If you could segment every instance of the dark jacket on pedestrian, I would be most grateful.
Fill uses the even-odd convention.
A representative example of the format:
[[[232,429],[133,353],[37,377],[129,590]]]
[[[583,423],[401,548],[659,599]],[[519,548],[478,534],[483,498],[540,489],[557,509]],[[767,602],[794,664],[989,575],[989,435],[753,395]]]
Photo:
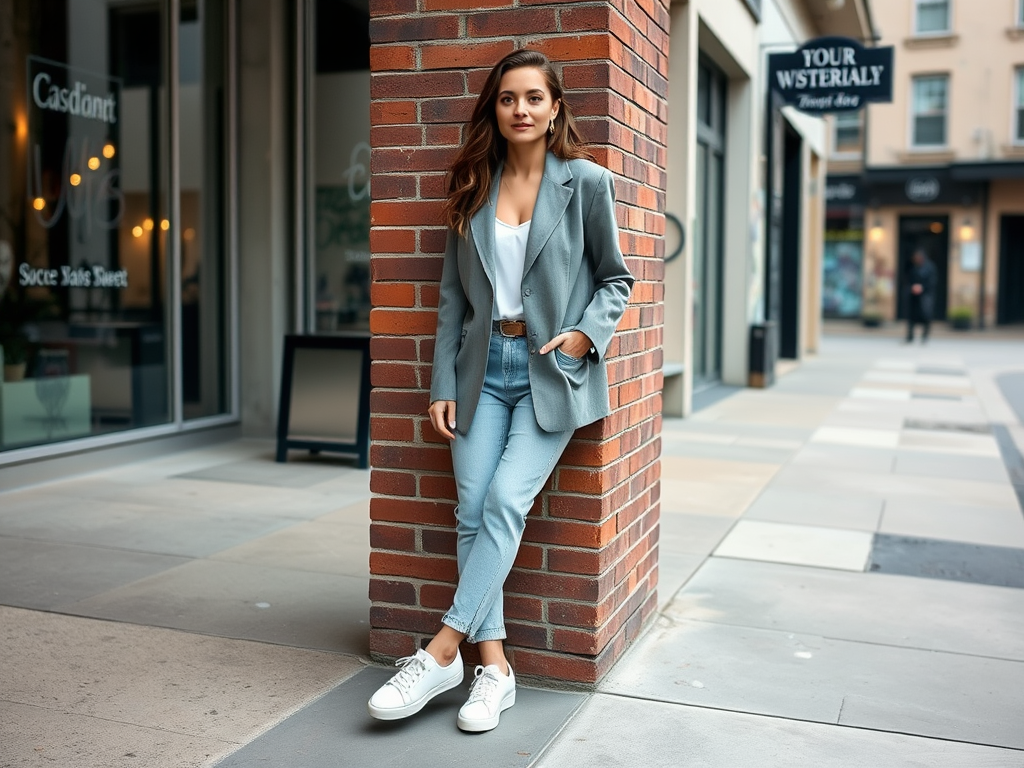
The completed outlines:
[[[930,322],[933,316],[935,295],[937,288],[937,272],[933,263],[926,259],[920,264],[911,267],[908,283],[908,288],[910,301],[909,306],[911,319],[918,322]],[[915,295],[909,287],[919,283],[922,287],[922,292]]]

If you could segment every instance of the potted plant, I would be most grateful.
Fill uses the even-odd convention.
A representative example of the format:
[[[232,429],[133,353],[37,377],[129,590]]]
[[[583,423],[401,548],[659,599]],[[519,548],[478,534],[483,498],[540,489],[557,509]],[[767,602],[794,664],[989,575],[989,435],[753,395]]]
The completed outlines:
[[[3,382],[17,382],[24,379],[26,370],[29,347],[28,339],[24,334],[16,332],[10,332],[0,340],[3,351]]]
[[[973,310],[970,306],[960,305],[950,309],[948,313],[947,318],[952,328],[958,330],[968,330],[972,328],[974,314]]]
[[[883,320],[882,314],[879,310],[866,308],[861,315],[862,322],[865,327],[874,328],[881,327]]]

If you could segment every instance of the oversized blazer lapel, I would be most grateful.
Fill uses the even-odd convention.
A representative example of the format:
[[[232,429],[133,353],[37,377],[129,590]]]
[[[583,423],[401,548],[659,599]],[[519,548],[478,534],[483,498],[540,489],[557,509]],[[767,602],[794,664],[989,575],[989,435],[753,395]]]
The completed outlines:
[[[495,228],[496,202],[500,184],[503,167],[503,163],[499,163],[494,173],[490,193],[486,202],[471,218],[470,226],[477,251],[485,272],[491,284],[493,290],[495,286]]]
[[[546,156],[544,172],[535,205],[527,243],[524,267],[524,275],[529,271],[565,212],[573,193],[572,187],[566,186],[572,178],[572,173],[567,162],[548,152]]]

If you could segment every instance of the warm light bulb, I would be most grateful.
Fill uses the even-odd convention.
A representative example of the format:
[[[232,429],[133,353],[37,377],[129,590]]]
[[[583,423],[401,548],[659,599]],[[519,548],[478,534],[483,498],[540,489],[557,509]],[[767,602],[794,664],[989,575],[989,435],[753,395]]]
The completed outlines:
[[[102,152],[104,156],[109,159],[114,157],[115,153],[115,148],[113,144],[109,143],[104,145]]]
[[[154,226],[154,222],[152,218],[147,218],[143,222],[142,227],[147,231],[151,231]]]
[[[884,235],[884,231],[882,227],[878,226],[873,226],[870,231],[870,239],[874,242],[879,242],[883,239]]]
[[[137,224],[132,230],[133,236],[137,238],[142,236],[143,232],[143,228]]]
[[[40,197],[36,197],[33,201],[33,208],[38,211],[44,210],[46,203],[44,198]]]
[[[74,173],[70,175],[69,181],[72,186],[76,186],[80,185],[82,178],[80,174]]]
[[[88,163],[88,167],[92,170],[97,170],[100,166],[100,161],[98,157],[93,156],[89,158]]]
[[[168,220],[166,219],[162,219],[160,223],[160,226],[161,230],[166,231],[168,230],[170,225]]]

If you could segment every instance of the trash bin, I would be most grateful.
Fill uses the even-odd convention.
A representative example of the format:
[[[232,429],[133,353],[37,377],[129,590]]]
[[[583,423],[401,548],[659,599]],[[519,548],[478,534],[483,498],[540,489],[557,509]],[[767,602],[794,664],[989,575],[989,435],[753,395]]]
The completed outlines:
[[[766,388],[772,386],[775,380],[775,366],[777,357],[776,344],[776,330],[774,321],[768,321],[750,326],[749,342],[748,386],[755,388]]]

